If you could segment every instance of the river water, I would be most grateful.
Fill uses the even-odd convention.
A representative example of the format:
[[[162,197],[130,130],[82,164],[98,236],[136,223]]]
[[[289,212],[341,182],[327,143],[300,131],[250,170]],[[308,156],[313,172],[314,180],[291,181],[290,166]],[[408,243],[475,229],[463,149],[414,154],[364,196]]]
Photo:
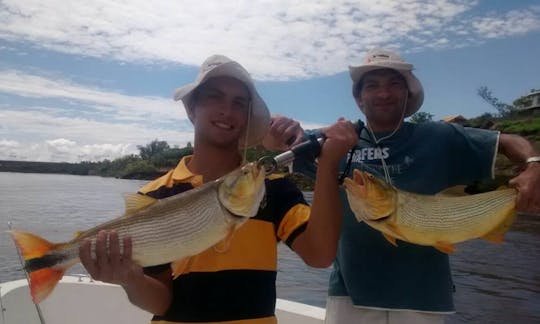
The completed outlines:
[[[54,242],[71,239],[74,232],[85,229],[120,215],[123,209],[122,193],[135,191],[146,181],[64,175],[7,173],[0,172],[0,282],[24,278],[15,248],[7,231],[9,221],[14,228],[36,233]],[[455,299],[457,314],[449,316],[447,323],[540,323],[540,218],[522,216],[517,220],[501,245],[490,244],[480,240],[474,240],[458,245],[458,250],[451,258],[454,280],[456,287]],[[308,267],[292,252],[285,246],[279,245],[278,297],[324,307],[326,295],[326,286],[331,269],[315,269]],[[85,273],[84,269],[78,264],[69,273]]]

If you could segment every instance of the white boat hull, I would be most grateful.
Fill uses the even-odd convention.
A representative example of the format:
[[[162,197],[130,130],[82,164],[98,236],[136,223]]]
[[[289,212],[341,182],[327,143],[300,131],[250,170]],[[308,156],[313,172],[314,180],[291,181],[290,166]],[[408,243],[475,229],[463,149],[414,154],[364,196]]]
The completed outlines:
[[[90,280],[87,276],[64,276],[51,295],[39,305],[45,324],[80,324],[113,323],[147,324],[150,322],[151,314],[136,307],[129,302],[123,289],[118,286]],[[27,281],[23,279],[0,284],[0,298],[2,310],[0,317],[0,324],[41,324],[35,305],[31,301]],[[276,305],[276,315],[280,324],[322,324],[324,321],[325,309],[286,300],[278,299]]]

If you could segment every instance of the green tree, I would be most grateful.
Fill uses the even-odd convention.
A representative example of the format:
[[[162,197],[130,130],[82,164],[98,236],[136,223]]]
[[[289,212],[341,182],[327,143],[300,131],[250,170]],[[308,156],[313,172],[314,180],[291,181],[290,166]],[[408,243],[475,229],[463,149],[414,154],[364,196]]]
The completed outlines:
[[[162,153],[170,148],[167,142],[165,141],[160,141],[156,139],[144,146],[137,146],[137,149],[138,147],[140,153],[140,157],[144,160],[152,160],[153,157]]]
[[[411,122],[414,123],[418,124],[430,121],[434,120],[433,119],[434,115],[428,112],[418,112],[414,114],[413,114],[410,119]]]
[[[121,178],[138,178],[145,177],[146,174],[151,174],[150,178],[154,178],[158,170],[152,163],[147,160],[139,160],[137,161],[133,161],[124,167],[119,174]]]

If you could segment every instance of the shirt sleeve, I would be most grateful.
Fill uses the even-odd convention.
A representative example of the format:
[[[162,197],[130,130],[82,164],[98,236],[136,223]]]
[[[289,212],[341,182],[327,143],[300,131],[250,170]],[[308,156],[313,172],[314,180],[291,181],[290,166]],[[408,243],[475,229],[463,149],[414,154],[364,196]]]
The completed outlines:
[[[284,241],[286,245],[290,247],[298,235],[302,233],[306,229],[310,214],[310,207],[306,205],[302,204],[297,204],[286,213],[277,230],[277,235],[280,240]]]
[[[494,170],[496,157],[498,149],[499,138],[500,132],[494,131],[460,126],[460,125],[448,123],[446,128],[449,133],[447,136],[451,154],[450,158],[454,167],[451,168],[452,171],[450,175],[464,183],[471,180],[480,180],[494,177]]]
[[[266,205],[264,208],[262,217],[268,220],[271,220],[274,225],[276,237],[279,241],[283,241],[290,246],[298,234],[300,234],[305,228],[309,218],[310,208],[306,202],[302,193],[292,181],[283,177],[267,181]]]

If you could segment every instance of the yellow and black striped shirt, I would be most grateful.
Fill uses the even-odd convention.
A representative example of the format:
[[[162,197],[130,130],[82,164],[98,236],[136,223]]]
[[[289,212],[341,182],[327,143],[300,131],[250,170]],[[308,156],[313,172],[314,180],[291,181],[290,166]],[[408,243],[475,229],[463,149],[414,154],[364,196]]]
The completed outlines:
[[[276,289],[275,285],[277,266],[277,243],[283,241],[290,247],[295,238],[305,230],[309,216],[310,210],[304,199],[302,194],[294,184],[285,178],[268,178],[266,182],[266,202],[255,218],[250,219],[236,231],[226,251],[211,248],[192,258],[182,274],[173,280],[173,299],[168,311],[162,316],[154,316],[152,324],[179,323],[211,323],[215,322],[231,324],[249,323],[262,324],[277,323],[274,314],[275,309]],[[191,157],[184,157],[176,168],[140,189],[140,193],[161,199],[189,190],[202,184],[202,177],[191,173],[186,165]],[[146,273],[157,273],[167,270],[170,264],[145,268]]]

